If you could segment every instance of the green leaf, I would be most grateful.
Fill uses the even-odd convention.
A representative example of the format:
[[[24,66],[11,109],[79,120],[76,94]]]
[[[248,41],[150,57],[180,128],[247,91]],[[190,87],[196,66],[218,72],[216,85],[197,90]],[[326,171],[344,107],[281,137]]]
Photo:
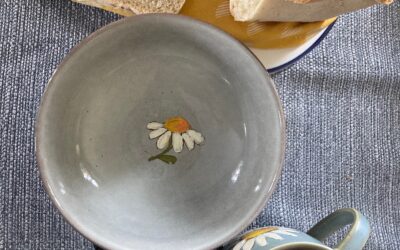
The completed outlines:
[[[154,156],[151,156],[148,160],[148,161],[152,161],[158,159],[164,162],[164,163],[171,164],[175,164],[177,160],[176,156],[170,155],[165,154],[167,153],[173,148],[171,140],[169,144],[169,145],[165,150],[158,154]]]
[[[161,155],[157,157],[159,158],[158,159],[168,164],[175,164],[177,160],[178,159],[174,156],[170,155]]]

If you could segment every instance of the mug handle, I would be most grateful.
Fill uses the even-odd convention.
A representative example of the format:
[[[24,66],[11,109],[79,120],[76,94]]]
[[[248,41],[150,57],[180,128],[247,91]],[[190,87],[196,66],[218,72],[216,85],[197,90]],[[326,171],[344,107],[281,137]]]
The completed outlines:
[[[370,230],[370,226],[368,220],[360,212],[355,209],[351,208],[345,208],[336,211],[326,217],[319,222],[306,233],[311,236],[321,241],[322,241],[339,229],[347,225],[351,224],[351,228],[347,234],[344,238],[334,249],[343,250],[361,250],[364,246],[369,238]]]

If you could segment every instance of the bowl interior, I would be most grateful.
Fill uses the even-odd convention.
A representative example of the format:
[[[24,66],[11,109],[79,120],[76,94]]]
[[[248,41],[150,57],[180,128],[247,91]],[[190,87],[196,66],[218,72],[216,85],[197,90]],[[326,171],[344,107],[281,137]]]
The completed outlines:
[[[38,159],[43,180],[53,200],[67,220],[89,239],[106,248],[131,249],[203,249],[217,246],[245,228],[262,208],[271,191],[280,169],[284,139],[280,104],[271,80],[262,67],[243,46],[218,30],[187,18],[165,15],[147,15],[126,19],[110,25],[84,41],[61,65],[51,80],[43,101],[38,120],[37,137]],[[184,149],[182,153],[175,154],[178,160],[175,165],[168,165],[160,161],[148,161],[149,157],[160,152],[156,147],[156,140],[149,140],[146,125],[150,121],[162,121],[176,114],[185,117],[195,129],[204,135],[205,143],[191,151]]]

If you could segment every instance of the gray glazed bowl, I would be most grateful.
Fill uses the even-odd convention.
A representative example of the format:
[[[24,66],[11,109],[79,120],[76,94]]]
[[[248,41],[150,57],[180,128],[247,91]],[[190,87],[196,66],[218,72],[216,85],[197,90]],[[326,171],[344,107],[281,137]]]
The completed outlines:
[[[37,122],[37,157],[43,182],[53,202],[70,224],[90,240],[107,249],[209,249],[217,247],[232,238],[247,226],[261,210],[274,188],[280,174],[284,150],[284,126],[282,109],[273,83],[263,67],[243,45],[221,31],[208,25],[185,17],[168,15],[145,15],[124,19],[104,27],[87,38],[70,53],[54,74],[44,95]],[[205,138],[205,144],[192,151],[183,150],[176,165],[167,165],[160,161],[148,162],[148,157],[158,151],[153,140],[149,140],[146,124],[151,121],[162,121],[174,115],[184,116]]]

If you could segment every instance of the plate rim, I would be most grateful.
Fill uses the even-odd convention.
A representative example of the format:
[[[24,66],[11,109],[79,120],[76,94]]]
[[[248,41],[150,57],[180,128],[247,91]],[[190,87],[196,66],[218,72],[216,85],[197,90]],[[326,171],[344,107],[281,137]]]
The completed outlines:
[[[271,68],[266,68],[267,72],[271,74],[277,73],[283,70],[292,65],[301,59],[309,53],[321,43],[327,36],[330,32],[337,21],[339,19],[337,19],[331,23],[328,27],[326,27],[324,31],[317,40],[306,49],[306,50],[296,57],[281,65]]]

